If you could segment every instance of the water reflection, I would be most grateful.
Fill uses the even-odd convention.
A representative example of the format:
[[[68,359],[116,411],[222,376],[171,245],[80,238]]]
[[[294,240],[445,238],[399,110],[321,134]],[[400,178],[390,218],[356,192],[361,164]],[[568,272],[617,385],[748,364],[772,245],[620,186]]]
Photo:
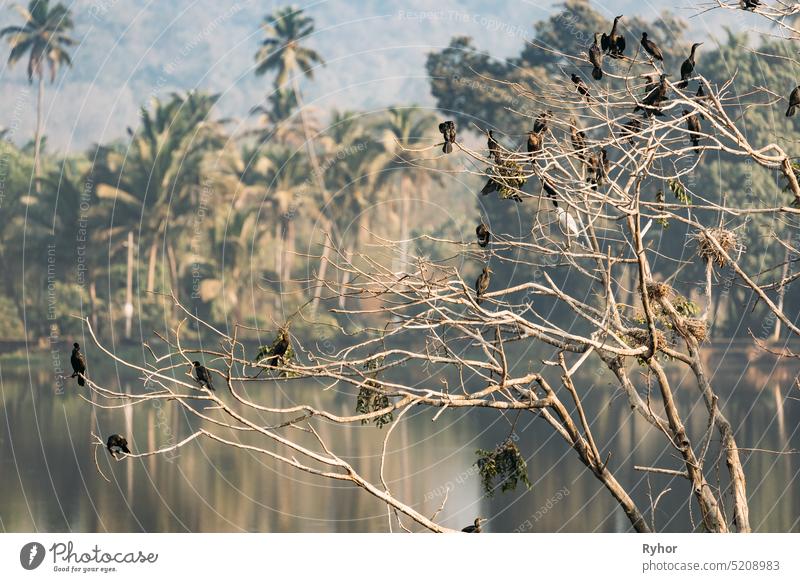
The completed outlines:
[[[350,485],[325,480],[294,470],[256,453],[229,449],[213,441],[196,440],[171,457],[149,457],[117,464],[101,449],[97,461],[111,482],[104,481],[96,469],[89,433],[122,432],[137,451],[173,444],[191,433],[197,422],[176,407],[150,403],[121,410],[98,410],[77,396],[77,388],[69,383],[65,394],[56,394],[51,375],[32,366],[0,365],[3,428],[0,432],[0,524],[5,531],[388,531],[386,507]],[[445,525],[462,528],[479,515],[489,517],[487,531],[629,531],[628,521],[603,488],[543,421],[522,414],[515,427],[519,445],[527,459],[533,487],[485,498],[473,465],[476,448],[492,448],[507,436],[514,418],[486,411],[447,411],[432,423],[435,411],[420,407],[410,411],[393,432],[385,474],[392,492],[430,516],[440,507],[448,487],[448,501],[441,515]],[[660,501],[654,519],[659,530],[686,531],[692,527],[686,508],[691,501],[685,480],[633,471],[634,464],[681,469],[665,440],[630,409],[608,377],[586,367],[578,381],[601,452],[614,451],[609,465],[643,510],[664,488],[672,488]],[[740,447],[767,451],[799,449],[800,403],[792,397],[796,366],[766,358],[754,362],[746,355],[708,350],[706,356],[724,411],[735,427]],[[798,531],[800,515],[799,456],[743,451],[753,528],[760,531]],[[378,480],[380,453],[387,427],[357,426],[345,428],[323,423],[318,430],[364,474]],[[305,399],[343,414],[352,413],[356,398],[321,389],[316,385],[291,384],[249,391],[254,400],[274,403]],[[706,431],[705,407],[690,376],[672,369],[679,405],[696,443]],[[138,382],[134,375],[95,367],[93,374],[110,385],[133,391]],[[634,369],[637,384],[644,391],[648,379]],[[718,455],[716,434],[707,457]],[[240,439],[240,434],[222,433],[225,438]],[[276,420],[265,415],[261,420],[266,424]]]

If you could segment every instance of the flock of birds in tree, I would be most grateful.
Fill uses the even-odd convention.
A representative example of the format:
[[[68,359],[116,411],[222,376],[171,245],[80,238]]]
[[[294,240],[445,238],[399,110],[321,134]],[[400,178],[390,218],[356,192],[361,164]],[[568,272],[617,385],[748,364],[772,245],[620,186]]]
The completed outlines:
[[[586,180],[594,190],[603,185],[608,175],[611,164],[605,146],[596,153],[589,153],[585,133],[581,130],[573,116],[570,121],[570,140],[577,157],[586,167]],[[622,15],[615,17],[609,33],[595,33],[593,43],[587,51],[592,70],[591,75],[596,81],[604,77],[603,64],[604,57],[620,59],[625,57],[626,37],[618,30]],[[645,118],[665,116],[661,108],[668,99],[669,90],[668,75],[662,71],[659,75],[650,75],[642,98],[634,108],[633,113],[642,112]],[[546,178],[542,178],[543,191],[552,204],[561,230],[566,235],[568,244],[579,237],[581,230],[572,215],[559,205],[557,189]],[[548,110],[535,117],[533,128],[527,135],[526,149],[532,162],[543,150],[546,131],[553,112]],[[683,108],[682,112],[693,148],[699,153],[703,115]],[[680,80],[674,86],[679,89],[686,89],[695,71],[697,50],[704,43],[698,42],[691,45],[688,57],[680,65]],[[442,151],[450,154],[456,141],[456,125],[451,119],[438,124],[444,140]],[[650,57],[654,65],[664,63],[664,54],[646,32],[642,32],[640,42],[643,49]],[[485,266],[475,282],[476,302],[480,305],[490,283],[491,268]],[[503,152],[492,131],[487,130],[487,145],[490,159],[499,166],[503,163]],[[639,118],[632,118],[623,125],[623,136],[630,143],[643,126]],[[571,79],[579,95],[588,102],[592,100],[591,90],[578,74],[571,72]],[[481,221],[476,228],[477,243],[482,248],[487,247],[492,237],[488,225]],[[800,85],[790,93],[786,117],[792,117],[800,105]],[[484,195],[499,191],[503,185],[491,175],[480,193]],[[763,4],[758,0],[740,0],[742,10],[754,10]],[[694,98],[699,101],[707,97],[700,81]],[[507,197],[517,201],[523,200],[516,192]],[[643,237],[652,224],[651,219],[642,230]]]
[[[626,48],[626,39],[618,30],[621,15],[615,18],[610,33],[595,33],[593,42],[588,51],[589,62],[592,66],[591,78],[599,81],[604,77],[603,60],[606,55],[610,58],[623,58]],[[597,154],[587,154],[586,136],[578,127],[576,119],[570,119],[570,139],[578,157],[587,167],[587,178],[595,190],[606,179],[610,164],[606,149],[602,148]],[[667,98],[669,90],[668,75],[662,72],[657,79],[651,77],[643,99],[636,105],[634,112],[643,111],[646,117],[663,115],[659,107]],[[561,229],[569,237],[578,235],[580,231],[574,218],[558,204],[558,192],[551,182],[542,178],[542,189],[553,205]],[[532,162],[543,149],[545,133],[553,113],[548,110],[537,116],[527,138],[526,149]],[[281,330],[278,339],[262,362],[271,365],[277,364],[290,348],[290,339],[287,330]],[[696,51],[704,43],[694,43],[680,69],[681,80],[675,86],[681,89],[686,89],[696,67]],[[85,386],[86,360],[78,343],[74,343],[71,358],[72,378],[77,377],[78,386]],[[454,121],[448,120],[438,124],[444,140],[442,150],[446,154],[451,153],[456,142],[456,126]],[[215,391],[211,372],[199,361],[193,361],[192,365],[194,373],[193,377],[200,387]],[[492,271],[487,264],[475,281],[476,303],[481,304],[490,284]],[[107,440],[107,449],[114,458],[119,454],[131,454],[126,438],[118,434],[111,434]],[[698,115],[683,109],[693,147],[699,147],[701,127]],[[663,64],[664,58],[661,49],[648,36],[647,32],[642,32],[640,43],[643,49],[653,60]],[[491,131],[487,131],[487,146],[490,158],[499,165],[503,160],[502,148]],[[492,237],[489,227],[482,221],[476,228],[477,242],[481,248],[487,247]],[[786,117],[792,117],[800,105],[800,85],[790,93]],[[571,73],[571,79],[580,95],[589,102],[592,98],[589,88],[577,74]],[[624,129],[631,139],[642,127],[641,121],[634,118],[625,124]],[[499,190],[502,184],[490,177],[480,194],[486,195]],[[487,520],[479,517],[461,531],[467,533],[482,533],[481,523]],[[762,5],[760,0],[739,0],[743,10],[753,10]],[[701,99],[706,96],[700,83],[695,97]],[[641,231],[644,236],[652,221]],[[511,195],[514,200],[521,201],[519,195]]]
[[[264,358],[260,360],[260,364],[273,365],[278,365],[289,349],[291,342],[287,329],[282,329],[276,341]],[[73,371],[71,378],[77,378],[78,386],[85,386],[87,375],[87,365],[85,355],[81,352],[80,343],[74,343],[70,360]],[[216,391],[213,385],[212,372],[199,361],[192,361],[193,378],[199,386],[210,391]],[[131,454],[126,437],[117,434],[111,434],[107,440],[106,447],[110,454],[116,459],[118,454]]]

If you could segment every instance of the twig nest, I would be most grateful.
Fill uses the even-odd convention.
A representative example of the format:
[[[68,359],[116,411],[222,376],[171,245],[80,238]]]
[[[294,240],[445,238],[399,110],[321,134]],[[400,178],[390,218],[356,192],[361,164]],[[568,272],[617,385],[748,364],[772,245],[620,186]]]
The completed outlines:
[[[649,346],[650,342],[650,334],[649,329],[637,328],[632,328],[625,333],[630,340],[634,347]],[[655,343],[655,351],[662,349],[666,344],[666,337],[662,331],[656,328]]]
[[[648,281],[645,285],[646,292],[649,300],[656,301],[664,299],[670,296],[672,289],[668,284],[662,282]]]
[[[713,241],[714,241],[728,254],[738,248],[738,240],[736,235],[733,231],[722,228],[713,228],[698,233],[694,236],[697,246],[697,255],[707,262],[711,262],[716,264],[721,267],[725,266],[728,261],[727,257],[719,251]]]
[[[708,337],[708,325],[705,320],[696,318],[685,318],[683,324],[686,328],[687,332],[690,334],[700,343],[704,342]]]

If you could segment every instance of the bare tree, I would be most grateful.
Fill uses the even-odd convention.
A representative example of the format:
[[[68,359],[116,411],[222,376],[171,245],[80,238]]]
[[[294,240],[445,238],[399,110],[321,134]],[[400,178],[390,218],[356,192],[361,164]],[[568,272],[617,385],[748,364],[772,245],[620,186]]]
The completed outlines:
[[[722,152],[783,173],[795,200],[800,202],[800,183],[790,157],[778,144],[752,144],[737,125],[729,81],[713,83],[698,74],[690,80],[690,88],[646,76],[661,73],[641,52],[618,60],[605,71],[606,83],[547,83],[532,88],[486,79],[516,93],[528,106],[517,112],[519,127],[530,128],[544,111],[551,111],[546,127],[533,136],[542,147],[530,153],[519,130],[509,129],[488,152],[471,150],[457,140],[455,154],[470,162],[487,186],[483,190],[536,213],[530,237],[511,237],[495,226],[489,246],[425,236],[451,259],[437,261],[402,248],[409,258],[398,272],[374,253],[350,253],[331,245],[325,251],[336,274],[308,283],[323,290],[320,301],[335,315],[364,322],[357,335],[338,328],[343,346],[328,355],[303,346],[285,330],[276,332],[276,342],[253,360],[238,337],[247,328],[238,324],[230,334],[196,318],[173,298],[175,309],[218,340],[218,350],[185,345],[180,324],[163,342],[163,349],[141,364],[124,359],[101,346],[87,320],[90,334],[108,357],[137,372],[152,389],[132,394],[111,390],[87,379],[98,407],[125,407],[156,399],[167,401],[202,420],[204,427],[169,448],[123,455],[121,459],[164,454],[202,437],[259,453],[322,478],[349,481],[386,504],[390,523],[407,530],[412,522],[431,531],[450,531],[435,520],[414,510],[414,500],[397,498],[383,478],[383,460],[393,428],[414,405],[436,409],[435,418],[451,409],[478,408],[536,416],[562,438],[620,506],[637,532],[653,530],[644,510],[614,475],[628,469],[682,478],[700,513],[701,527],[710,532],[751,531],[746,481],[735,433],[706,370],[700,351],[708,336],[710,305],[720,290],[715,283],[718,268],[731,268],[740,284],[752,290],[792,335],[800,331],[784,312],[777,294],[798,276],[764,285],[741,261],[743,245],[737,232],[748,218],[760,213],[795,216],[800,210],[791,204],[768,208],[743,207],[693,191],[688,179],[708,152]],[[623,466],[597,441],[584,408],[576,373],[586,362],[609,369],[631,409],[648,422],[674,451],[672,466]],[[310,378],[358,395],[358,413],[345,417],[311,403],[267,407],[248,399],[241,388],[251,383],[292,382]],[[703,290],[707,307],[700,316],[693,302],[676,291],[674,280],[687,261],[677,262],[669,274],[653,266],[660,252],[650,243],[658,226],[678,222],[692,233],[690,244],[704,269],[696,285]],[[345,425],[364,422],[394,423],[385,435],[380,475],[371,478],[343,459],[320,435],[319,421]],[[705,431],[690,435],[665,367],[669,364],[691,373],[708,415]],[[464,258],[540,271],[542,277],[510,285],[492,280],[478,296],[459,269]],[[545,345],[556,354],[536,371],[519,372],[510,352],[514,346]],[[201,352],[224,385],[213,392],[174,372],[188,367]],[[438,170],[442,157],[441,144],[407,152],[420,169]],[[418,386],[407,382],[408,370],[424,372],[424,378],[451,375],[460,381]],[[567,65],[587,69],[590,63],[585,55],[558,55]],[[751,107],[774,107],[776,96],[762,90]],[[259,446],[221,435],[229,432],[259,436]],[[386,240],[378,244],[386,257],[399,252],[398,243]],[[275,351],[284,331],[295,354]],[[718,437],[722,454],[709,455],[710,442]],[[563,271],[570,270],[569,286],[558,281]],[[720,470],[728,474],[723,487],[715,477]],[[510,455],[512,471],[517,450],[500,447]],[[516,249],[513,260],[498,251]],[[300,444],[310,434],[314,444]],[[264,426],[265,414],[276,420]]]

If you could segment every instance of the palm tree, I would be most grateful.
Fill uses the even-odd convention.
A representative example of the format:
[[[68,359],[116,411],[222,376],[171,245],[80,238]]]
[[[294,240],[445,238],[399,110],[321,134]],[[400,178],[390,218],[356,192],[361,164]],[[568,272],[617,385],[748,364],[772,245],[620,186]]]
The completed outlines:
[[[99,146],[94,154],[93,182],[98,196],[112,201],[121,208],[114,210],[116,225],[109,229],[108,236],[126,235],[130,229],[138,229],[140,244],[148,245],[147,291],[154,291],[158,246],[162,246],[168,259],[172,289],[178,293],[178,263],[175,249],[176,227],[194,220],[198,231],[205,227],[204,217],[212,212],[216,201],[213,197],[214,189],[206,187],[204,164],[208,152],[217,152],[227,142],[222,122],[209,118],[219,95],[191,92],[185,96],[174,93],[166,104],[154,98],[151,110],[141,109],[141,127],[133,133],[131,145]]]
[[[34,172],[37,193],[40,187],[38,180],[40,176],[40,150],[42,131],[42,118],[45,64],[49,70],[52,84],[61,65],[71,66],[71,60],[66,48],[74,45],[75,41],[66,34],[73,28],[70,10],[60,3],[50,9],[49,0],[30,0],[27,9],[18,5],[14,6],[26,22],[21,26],[10,26],[0,30],[0,38],[7,37],[12,48],[8,60],[9,68],[28,53],[27,75],[29,82],[33,82],[35,76],[38,80],[38,88],[34,154]]]
[[[282,143],[286,143],[302,147],[304,132],[301,116],[294,115],[297,104],[296,96],[293,91],[285,89],[277,89],[267,97],[265,104],[256,106],[251,109],[251,114],[259,114],[261,126],[247,133],[256,137],[259,143],[276,140]],[[305,112],[307,122],[311,127],[310,131],[317,131],[318,129],[315,119],[309,119]]]
[[[327,199],[323,177],[312,140],[308,121],[299,86],[298,69],[307,78],[312,79],[315,65],[324,65],[324,61],[319,53],[300,44],[314,32],[314,20],[303,13],[302,9],[292,6],[280,8],[266,17],[262,25],[265,37],[255,56],[256,64],[256,75],[260,76],[272,71],[276,72],[275,83],[277,91],[284,90],[287,82],[291,83],[292,90],[298,107],[309,159],[316,184],[322,194],[323,199]],[[329,250],[326,244],[320,263],[320,272],[324,274]],[[325,219],[325,224],[330,226],[330,222]]]
[[[384,153],[376,159],[374,171],[381,170],[385,172],[383,182],[396,181],[395,187],[399,190],[400,206],[399,214],[400,218],[399,237],[401,241],[399,262],[402,269],[407,266],[410,215],[412,208],[412,193],[418,198],[426,193],[432,181],[441,181],[440,174],[433,174],[413,163],[412,155],[402,149],[413,147],[413,141],[421,139],[435,124],[435,118],[431,113],[423,111],[415,106],[401,108],[395,107],[389,108],[387,118],[380,126]]]

